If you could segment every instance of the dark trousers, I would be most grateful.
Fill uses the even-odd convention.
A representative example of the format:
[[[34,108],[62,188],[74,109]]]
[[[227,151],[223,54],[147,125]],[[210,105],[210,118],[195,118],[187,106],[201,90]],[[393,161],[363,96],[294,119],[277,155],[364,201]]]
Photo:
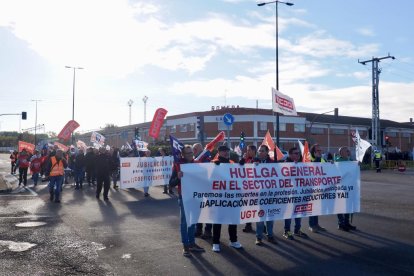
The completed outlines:
[[[87,181],[90,185],[93,182],[95,182],[95,176],[94,169],[87,169],[86,171],[87,177]]]
[[[309,226],[312,227],[317,226],[318,224],[318,216],[310,216],[309,219]]]
[[[22,182],[23,183],[25,187],[27,183],[27,174],[28,168],[19,168],[19,186]]]
[[[337,214],[338,221],[338,225],[343,226],[348,225],[350,224],[349,219],[350,221],[350,214]]]
[[[376,172],[381,172],[380,161],[381,160],[375,160]]]
[[[213,224],[213,244],[219,244],[220,242],[221,228],[221,224]],[[228,232],[230,237],[230,241],[232,242],[236,242],[237,240],[237,225],[228,225]]]
[[[201,235],[203,231],[202,232],[203,224],[201,223],[197,223],[196,226],[196,233],[200,234]],[[212,229],[212,224],[210,224],[206,223],[205,226],[204,233],[209,232],[207,233],[211,233]]]
[[[109,197],[108,196],[108,195],[110,187],[110,177],[108,176],[99,176],[98,174],[97,179],[97,185],[96,196],[99,197],[103,186],[103,195],[104,199]]]
[[[11,162],[11,174],[14,174],[16,170],[16,169],[15,166],[16,168],[16,163],[15,162]]]

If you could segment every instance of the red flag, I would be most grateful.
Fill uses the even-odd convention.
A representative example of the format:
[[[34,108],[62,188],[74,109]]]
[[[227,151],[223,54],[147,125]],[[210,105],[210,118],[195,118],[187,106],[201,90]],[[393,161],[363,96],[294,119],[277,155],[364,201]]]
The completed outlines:
[[[205,149],[208,151],[212,151],[217,143],[223,141],[225,139],[225,135],[224,131],[221,131],[214,139],[205,146]]]
[[[306,141],[305,140],[304,147],[302,161],[303,162],[311,162],[311,161],[308,142]]]
[[[274,143],[269,131],[268,130],[261,145],[266,145],[269,149],[269,156],[274,159],[274,152],[276,152],[276,158],[278,161],[282,159],[283,159],[284,156],[280,149]]]
[[[18,141],[18,151],[20,152],[24,149],[26,149],[26,151],[32,154],[33,154],[33,153],[35,149],[35,145],[27,142],[22,141]]]
[[[79,127],[79,125],[76,121],[72,120],[70,120],[64,127],[58,135],[57,137],[63,140],[69,140],[70,137],[72,132],[77,128]]]
[[[58,142],[54,142],[54,145],[58,146],[58,148],[64,152],[67,152],[69,148],[69,147],[66,146]]]
[[[159,135],[159,133],[164,121],[164,119],[167,113],[167,110],[162,108],[158,108],[155,113],[152,121],[151,126],[149,130],[149,136],[154,137],[152,138],[157,139]]]

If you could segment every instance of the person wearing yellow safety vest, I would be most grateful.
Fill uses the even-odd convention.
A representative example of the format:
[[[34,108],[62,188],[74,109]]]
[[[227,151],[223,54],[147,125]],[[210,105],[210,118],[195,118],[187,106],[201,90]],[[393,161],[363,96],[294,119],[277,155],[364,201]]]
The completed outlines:
[[[380,163],[382,159],[382,156],[380,151],[379,150],[375,150],[374,153],[374,159],[376,167],[376,171],[377,173],[381,173],[381,168]]]
[[[321,148],[319,144],[315,144],[310,148],[311,162],[318,162],[325,163],[326,161],[322,156],[322,152]],[[316,233],[320,231],[326,231],[326,229],[325,228],[320,226],[318,220],[318,216],[310,216],[309,219],[309,230],[314,233]]]
[[[64,179],[64,170],[67,166],[67,162],[63,155],[62,150],[58,149],[55,155],[50,157],[46,170],[46,174],[49,178],[49,185],[50,201],[55,201],[53,202],[60,203],[60,195]]]
[[[337,214],[338,222],[338,230],[347,231],[352,230],[356,230],[356,226],[350,224],[350,218],[351,214],[347,213],[348,214]],[[339,152],[339,156],[336,158],[335,162],[351,161],[350,152],[350,150],[346,147],[341,147],[338,152]]]

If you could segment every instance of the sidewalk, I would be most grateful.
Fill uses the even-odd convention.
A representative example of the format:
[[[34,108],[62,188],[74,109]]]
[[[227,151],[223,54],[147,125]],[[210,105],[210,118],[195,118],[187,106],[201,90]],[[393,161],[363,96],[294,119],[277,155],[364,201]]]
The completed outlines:
[[[8,193],[12,191],[13,185],[18,183],[18,180],[15,175],[3,173],[0,173],[0,193]]]

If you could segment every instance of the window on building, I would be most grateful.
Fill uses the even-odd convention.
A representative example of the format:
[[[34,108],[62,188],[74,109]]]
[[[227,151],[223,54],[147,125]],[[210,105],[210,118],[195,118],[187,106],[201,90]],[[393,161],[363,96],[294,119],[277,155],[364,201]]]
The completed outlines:
[[[397,137],[397,132],[388,132],[384,135],[391,137]]]
[[[402,133],[402,137],[405,138],[410,138],[411,137],[411,133]]]
[[[267,131],[268,129],[267,122],[259,122],[259,130],[262,131]]]
[[[311,129],[311,134],[324,134],[324,128],[320,128],[314,127]]]
[[[174,125],[173,124],[170,128],[170,133],[175,133],[176,131],[176,126]]]
[[[221,121],[219,122],[218,123],[218,130],[227,130],[228,128],[228,126],[226,125]],[[231,130],[233,129],[233,125],[232,124],[229,128]]]
[[[183,124],[185,125],[180,125],[180,132],[187,132],[187,124]]]
[[[192,123],[190,124],[189,125],[189,131],[194,131],[195,129],[195,125],[196,124]]]
[[[294,124],[294,132],[305,132],[305,125],[303,124]]]
[[[344,135],[345,133],[345,129],[330,129],[330,132],[335,135]],[[362,136],[361,132],[359,132],[361,136]]]
[[[286,131],[286,123],[279,123],[279,131]]]

